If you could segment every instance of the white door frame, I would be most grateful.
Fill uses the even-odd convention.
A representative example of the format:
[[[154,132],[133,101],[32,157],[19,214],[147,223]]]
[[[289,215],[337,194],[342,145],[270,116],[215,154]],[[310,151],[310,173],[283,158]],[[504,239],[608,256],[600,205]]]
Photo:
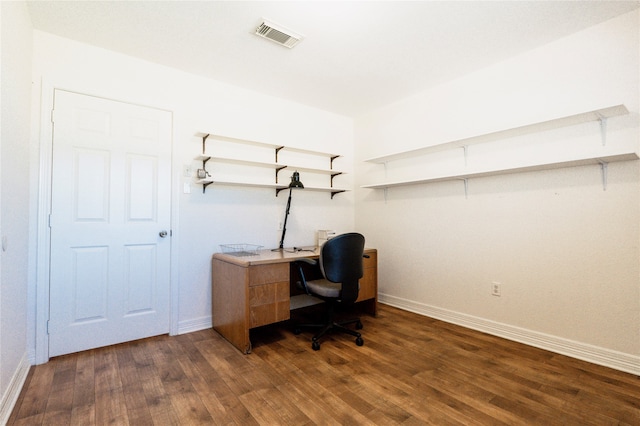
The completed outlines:
[[[49,319],[50,263],[50,249],[51,235],[49,225],[49,214],[51,210],[53,133],[52,112],[54,105],[54,91],[58,89],[100,98],[168,111],[174,116],[171,110],[118,99],[114,99],[94,92],[89,88],[81,88],[70,82],[66,83],[58,81],[54,82],[43,79],[41,83],[39,129],[39,162],[36,265],[35,300],[35,309],[28,307],[34,322],[33,330],[35,337],[34,360],[36,364],[46,363],[49,359],[49,340],[47,328]],[[178,266],[177,262],[178,236],[175,231],[178,225],[178,179],[179,173],[175,158],[177,158],[175,138],[173,132],[174,126],[172,122],[171,206],[171,224],[172,236],[170,242],[171,246],[170,263],[170,335],[178,334],[178,325],[179,319],[178,306]]]

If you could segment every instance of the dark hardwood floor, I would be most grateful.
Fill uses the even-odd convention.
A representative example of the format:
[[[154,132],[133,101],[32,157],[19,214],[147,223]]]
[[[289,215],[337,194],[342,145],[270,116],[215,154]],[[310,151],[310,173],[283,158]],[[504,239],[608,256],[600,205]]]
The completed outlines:
[[[211,329],[173,337],[162,336],[55,358],[48,363],[32,367],[8,425],[182,425],[219,424],[308,425],[312,424],[359,425],[381,424],[432,425],[640,425],[640,381],[639,377],[509,341],[380,304],[378,318],[363,316],[365,346],[357,347],[350,336],[336,335],[324,340],[320,352],[311,350],[310,334],[294,335],[283,325],[266,327],[252,331],[253,354],[243,355]]]

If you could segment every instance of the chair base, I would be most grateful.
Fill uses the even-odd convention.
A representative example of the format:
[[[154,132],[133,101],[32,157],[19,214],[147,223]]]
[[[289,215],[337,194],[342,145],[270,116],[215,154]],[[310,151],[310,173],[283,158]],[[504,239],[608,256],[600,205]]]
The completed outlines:
[[[356,329],[362,329],[362,324],[359,318],[358,318],[337,322],[332,320],[322,324],[297,324],[294,329],[294,334],[300,334],[302,328],[317,328],[321,329],[312,337],[312,350],[320,350],[320,343],[319,339],[328,333],[334,331],[348,334],[356,337],[355,342],[357,346],[361,346],[365,343],[360,333],[345,326],[354,323]]]

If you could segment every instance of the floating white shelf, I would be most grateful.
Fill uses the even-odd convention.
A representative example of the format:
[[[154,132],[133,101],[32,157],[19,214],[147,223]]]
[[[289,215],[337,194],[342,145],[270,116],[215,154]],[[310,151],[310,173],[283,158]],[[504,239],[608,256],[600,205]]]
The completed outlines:
[[[538,132],[594,121],[605,120],[608,118],[628,114],[627,108],[623,105],[615,105],[574,115],[498,131],[476,136],[447,142],[410,150],[368,159],[364,161],[380,164],[427,154],[454,148],[460,148],[486,142]]]

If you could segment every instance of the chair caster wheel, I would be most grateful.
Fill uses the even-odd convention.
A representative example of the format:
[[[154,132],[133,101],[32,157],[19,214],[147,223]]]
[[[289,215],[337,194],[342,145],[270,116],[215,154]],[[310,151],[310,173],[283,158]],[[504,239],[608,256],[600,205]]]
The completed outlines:
[[[361,321],[358,321],[355,326],[356,329],[359,330],[363,328],[363,323],[362,325]]]
[[[363,346],[364,342],[364,341],[361,337],[357,337],[355,341],[356,345],[359,346]]]
[[[313,341],[312,344],[312,348],[315,352],[316,351],[320,349],[320,343],[316,341]]]

